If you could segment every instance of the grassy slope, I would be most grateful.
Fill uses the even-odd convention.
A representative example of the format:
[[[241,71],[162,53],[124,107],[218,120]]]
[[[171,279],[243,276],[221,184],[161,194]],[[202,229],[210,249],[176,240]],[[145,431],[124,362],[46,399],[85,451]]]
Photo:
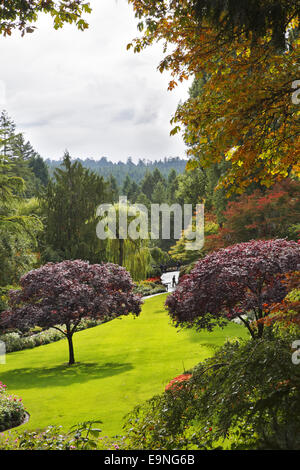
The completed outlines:
[[[29,423],[20,428],[32,429],[45,427],[50,424],[61,424],[66,429],[82,420],[102,419],[104,435],[110,436],[121,433],[123,416],[137,404],[162,391],[170,379],[212,354],[212,347],[222,344],[226,338],[246,336],[245,329],[233,323],[224,330],[217,329],[212,333],[197,333],[190,330],[178,332],[170,323],[163,306],[166,295],[146,299],[140,318],[126,317],[86,330],[76,333],[74,337],[76,366],[67,367],[67,344],[65,340],[33,349],[7,354],[7,365],[0,365],[0,380],[7,385],[10,392],[22,397],[26,407],[31,416]]]

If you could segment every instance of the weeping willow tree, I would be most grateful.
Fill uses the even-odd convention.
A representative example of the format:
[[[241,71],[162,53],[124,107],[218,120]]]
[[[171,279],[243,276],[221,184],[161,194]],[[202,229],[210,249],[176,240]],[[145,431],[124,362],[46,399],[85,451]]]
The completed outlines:
[[[145,279],[148,275],[151,269],[151,257],[149,248],[145,241],[146,240],[134,240],[128,239],[124,240],[120,239],[109,239],[107,243],[107,249],[106,253],[108,261],[118,264],[126,268],[130,273],[133,279],[136,281]]]
[[[107,237],[106,246],[106,256],[108,261],[118,264],[126,268],[130,273],[133,279],[137,281],[145,279],[151,271],[151,254],[149,246],[149,240],[147,214],[140,205],[128,205],[127,202],[120,202],[111,206],[106,222],[110,229],[110,233]]]

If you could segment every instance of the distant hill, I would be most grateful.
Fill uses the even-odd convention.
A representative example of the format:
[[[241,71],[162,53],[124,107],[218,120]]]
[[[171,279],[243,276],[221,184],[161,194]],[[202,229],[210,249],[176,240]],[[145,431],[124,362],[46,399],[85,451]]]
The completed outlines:
[[[115,177],[119,186],[121,187],[127,175],[137,183],[141,181],[147,171],[153,172],[157,168],[165,178],[169,173],[173,168],[178,173],[182,173],[184,172],[187,161],[179,157],[165,158],[161,160],[152,161],[148,161],[140,159],[138,163],[134,163],[131,158],[127,159],[126,163],[120,161],[116,163],[110,161],[105,157],[103,157],[98,161],[88,158],[83,160],[78,158],[72,161],[78,161],[85,167],[107,178],[111,175]],[[50,176],[52,176],[55,169],[61,165],[62,161],[46,159],[46,163],[49,169]]]

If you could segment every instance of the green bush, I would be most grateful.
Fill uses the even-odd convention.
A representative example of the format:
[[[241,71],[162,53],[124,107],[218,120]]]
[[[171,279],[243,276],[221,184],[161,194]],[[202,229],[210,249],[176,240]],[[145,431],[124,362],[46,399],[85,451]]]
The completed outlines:
[[[8,307],[8,293],[11,289],[12,290],[17,288],[14,286],[8,285],[8,286],[0,287],[0,314],[1,316],[1,312],[7,309]]]

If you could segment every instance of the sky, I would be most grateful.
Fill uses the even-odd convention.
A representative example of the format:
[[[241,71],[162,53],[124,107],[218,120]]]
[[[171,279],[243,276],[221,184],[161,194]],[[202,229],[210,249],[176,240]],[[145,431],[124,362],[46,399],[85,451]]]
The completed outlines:
[[[152,160],[178,156],[185,159],[185,146],[181,135],[170,136],[171,126],[170,121],[179,102],[186,100],[191,81],[180,84],[172,91],[167,90],[170,76],[157,70],[162,55],[162,45],[156,45],[138,54],[126,49],[127,44],[138,35],[137,22],[132,9],[125,0],[91,0],[92,14],[86,16],[90,26],[85,32],[78,31],[75,26],[67,25],[61,30],[53,30],[51,18],[44,15],[39,18],[37,31],[22,38],[17,31],[10,37],[0,39],[0,108],[6,110],[17,126],[17,130],[23,133],[43,158],[60,159],[67,149],[73,158],[92,158],[96,160],[104,156],[113,161],[125,161],[129,156],[136,162],[140,158]]]

